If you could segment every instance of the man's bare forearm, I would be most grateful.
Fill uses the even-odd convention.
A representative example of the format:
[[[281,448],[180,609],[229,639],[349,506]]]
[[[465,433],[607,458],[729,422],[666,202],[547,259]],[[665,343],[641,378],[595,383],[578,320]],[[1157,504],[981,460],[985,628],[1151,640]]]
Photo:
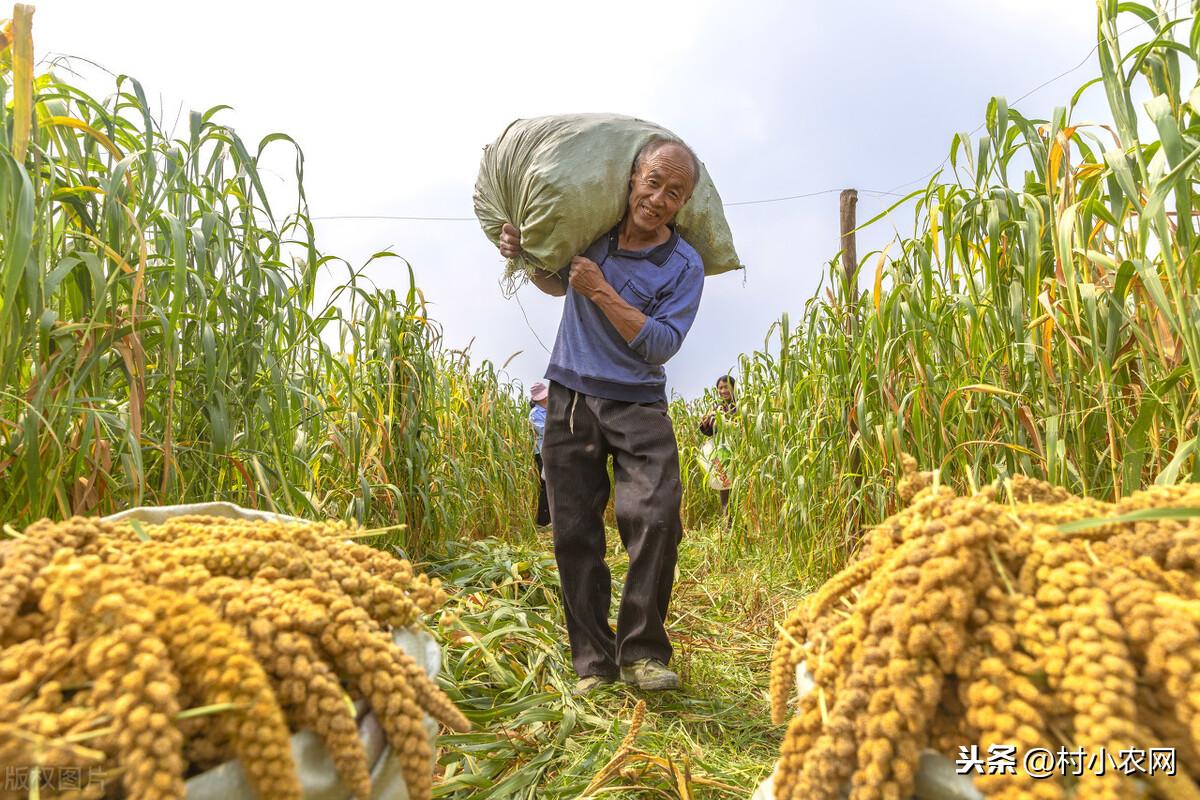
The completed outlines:
[[[600,309],[605,316],[627,343],[632,341],[639,334],[646,322],[646,316],[628,303],[608,284],[606,283],[595,291],[591,299]]]

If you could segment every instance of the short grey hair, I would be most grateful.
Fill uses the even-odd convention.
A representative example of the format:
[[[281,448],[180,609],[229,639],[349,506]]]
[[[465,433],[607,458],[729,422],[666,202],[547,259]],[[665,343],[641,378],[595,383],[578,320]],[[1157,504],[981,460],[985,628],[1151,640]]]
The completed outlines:
[[[701,162],[693,149],[678,137],[662,134],[655,134],[644,144],[638,152],[633,163],[633,171],[636,172],[641,166],[646,157],[652,154],[665,145],[675,145],[683,149],[690,158],[693,175],[693,192],[698,184],[701,176]]]

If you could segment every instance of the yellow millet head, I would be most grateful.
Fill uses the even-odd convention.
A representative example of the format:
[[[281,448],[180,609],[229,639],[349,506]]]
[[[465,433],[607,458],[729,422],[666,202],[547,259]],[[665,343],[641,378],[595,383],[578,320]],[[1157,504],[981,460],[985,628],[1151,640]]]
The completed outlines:
[[[0,572],[0,714],[47,736],[73,735],[117,721],[113,731],[87,735],[88,750],[124,784],[126,795],[148,798],[182,796],[182,775],[237,755],[245,762],[253,785],[272,798],[300,797],[290,753],[291,729],[313,728],[324,740],[346,785],[360,798],[370,794],[369,775],[348,696],[367,697],[401,759],[413,800],[429,797],[432,752],[422,721],[427,712],[453,730],[468,730],[468,722],[424,672],[391,641],[391,627],[411,625],[446,602],[446,589],[390,555],[347,540],[360,529],[340,523],[289,524],[188,516],[138,527],[79,519],[31,526],[21,541],[8,549]],[[183,707],[232,704],[235,708],[183,721],[174,719]],[[39,747],[44,756],[65,759],[76,751],[47,738]],[[0,756],[16,755],[16,746],[0,735]]]
[[[1200,502],[1200,487],[1156,487],[1113,504],[1073,497],[1064,489],[1021,477],[1010,480],[1004,498],[988,493],[963,498],[916,477],[916,464],[906,459],[905,508],[869,531],[861,557],[832,579],[784,622],[771,662],[772,715],[782,722],[796,662],[807,661],[817,687],[802,700],[785,736],[775,779],[778,798],[832,798],[847,790],[852,798],[908,796],[920,747],[931,743],[952,756],[964,745],[1013,744],[1021,754],[1032,748],[1084,743],[1092,751],[1144,746],[1148,736],[1179,743],[1190,754],[1200,735],[1200,637],[1200,522],[1146,519],[1062,530],[1069,522]],[[988,776],[975,782],[989,797],[1061,799],[1066,789],[1058,779],[1036,781],[1020,771],[1014,776]],[[1127,787],[1102,776],[1088,776],[1079,784],[1098,797],[1118,797]]]

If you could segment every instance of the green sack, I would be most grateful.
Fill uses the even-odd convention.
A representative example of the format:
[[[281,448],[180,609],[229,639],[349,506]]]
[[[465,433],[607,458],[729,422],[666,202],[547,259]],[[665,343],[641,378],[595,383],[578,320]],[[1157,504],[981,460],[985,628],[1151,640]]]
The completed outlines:
[[[536,268],[557,272],[620,221],[626,210],[632,164],[641,147],[655,135],[675,136],[664,128],[639,119],[611,114],[576,114],[518,120],[510,124],[494,143],[485,147],[474,194],[474,210],[487,237],[497,246],[503,224],[509,222],[521,231],[523,252],[505,264],[508,279]],[[691,198],[676,215],[677,232],[701,255],[706,276],[741,268],[719,195],[704,166]]]

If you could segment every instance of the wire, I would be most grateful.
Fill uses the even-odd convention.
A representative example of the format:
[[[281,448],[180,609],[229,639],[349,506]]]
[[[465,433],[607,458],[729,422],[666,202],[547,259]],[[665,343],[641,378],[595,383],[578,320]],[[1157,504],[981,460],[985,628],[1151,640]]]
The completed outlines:
[[[751,205],[780,202],[823,195],[841,191],[840,189],[827,189],[818,191],[781,197],[723,203],[725,207]]]
[[[531,323],[518,293],[514,292],[513,295],[517,301],[518,305],[525,320],[527,327],[542,348],[547,354],[551,354],[551,351],[543,342]]]
[[[1077,65],[1044,82],[1013,101],[1011,105],[1015,105],[1050,84],[1076,71],[1086,65],[1099,48],[1100,43],[1098,42]],[[1131,32],[1140,26],[1149,24],[1148,20],[1143,20],[1116,34],[1119,37]],[[1166,27],[1192,18],[1191,15],[1167,20]]]
[[[1015,106],[1040,90],[1080,69],[1090,62],[1091,58],[1098,50],[1101,43],[1097,42],[1078,64],[1045,81],[1009,103],[1010,108]],[[898,185],[889,190],[889,194],[899,189],[918,183],[926,181],[942,169],[949,159],[948,155],[932,170],[920,177]],[[1145,19],[1117,33],[1118,38],[1144,25],[1150,24]],[[1192,18],[1192,15],[1168,20],[1167,25],[1172,25]],[[968,136],[973,135],[986,125],[986,121],[981,123],[969,132]]]
[[[335,215],[331,216],[312,216],[311,220],[375,220],[420,221],[473,222],[478,220],[474,217],[425,216],[386,215]],[[725,207],[741,206],[781,202],[804,198],[808,198],[841,192],[844,188],[832,188],[823,190],[790,196],[723,203]],[[889,195],[899,197],[904,195],[889,190],[857,189],[861,193],[875,195]]]
[[[470,221],[476,221],[475,217],[426,216],[373,215],[333,215],[331,216],[315,216],[310,218],[314,220],[388,220],[411,221],[445,221],[449,222]]]
[[[336,215],[311,217],[315,220],[368,220],[474,222],[475,217],[381,215]],[[777,203],[816,197],[841,192],[842,188],[827,189],[784,196],[723,203],[725,207],[734,207]],[[1098,41],[1078,64],[1041,83],[1012,101],[1009,105],[1015,106],[1032,95],[1082,68],[1089,62],[1100,46]],[[904,197],[898,190],[927,180],[944,168],[949,159],[948,155],[932,170],[915,179],[897,185],[887,190],[860,189],[859,192],[870,195]],[[1150,24],[1146,19],[1135,24],[1117,33],[1122,36],[1144,25]],[[1168,20],[1168,26],[1193,18],[1186,16]],[[968,136],[973,135],[986,125],[986,121],[981,123],[969,132]]]

